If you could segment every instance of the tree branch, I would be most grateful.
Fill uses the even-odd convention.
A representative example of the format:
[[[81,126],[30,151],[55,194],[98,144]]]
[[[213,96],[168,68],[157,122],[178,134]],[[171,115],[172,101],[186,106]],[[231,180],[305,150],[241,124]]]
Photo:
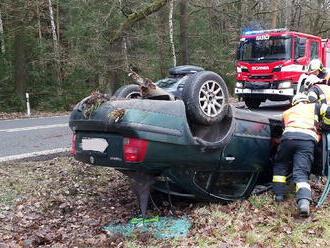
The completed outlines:
[[[130,27],[135,23],[143,19],[144,19],[151,14],[158,11],[160,9],[164,6],[165,6],[169,0],[156,0],[149,5],[141,9],[140,11],[132,13],[133,14],[128,15],[127,20],[121,24],[119,28],[116,32],[114,36],[110,41],[110,43],[112,43],[120,39],[126,29]]]
[[[221,3],[222,4],[207,5],[207,4],[205,5],[199,2],[200,3],[198,3],[191,1],[190,0],[189,4],[195,7],[204,9],[207,8],[213,8],[211,9],[218,8],[222,8],[223,6],[233,4],[238,3],[241,1],[239,0],[233,0],[233,1]],[[203,3],[205,3],[204,1]]]

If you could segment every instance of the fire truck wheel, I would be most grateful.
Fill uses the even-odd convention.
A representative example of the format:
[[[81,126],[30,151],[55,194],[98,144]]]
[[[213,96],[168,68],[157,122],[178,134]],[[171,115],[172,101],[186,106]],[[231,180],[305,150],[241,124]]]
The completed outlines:
[[[120,87],[113,95],[113,97],[118,98],[124,98],[128,99],[137,98],[141,98],[141,94],[140,91],[139,86],[134,84],[129,84],[131,85],[125,85]]]
[[[183,88],[182,97],[186,107],[186,112],[189,120],[197,124],[210,125],[217,122],[221,121],[227,112],[228,108],[229,93],[226,85],[223,79],[217,74],[213,72],[207,71],[202,71],[194,74],[186,81]]]
[[[259,107],[261,103],[261,101],[256,99],[245,99],[245,103],[248,108],[251,109],[255,109]]]

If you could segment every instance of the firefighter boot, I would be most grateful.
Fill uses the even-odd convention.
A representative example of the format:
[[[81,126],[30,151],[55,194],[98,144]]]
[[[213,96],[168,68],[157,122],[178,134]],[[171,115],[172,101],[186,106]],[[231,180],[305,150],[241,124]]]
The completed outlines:
[[[310,213],[310,211],[309,207],[310,203],[309,200],[305,199],[300,199],[298,202],[298,211],[300,216],[303,217],[308,217]]]
[[[283,182],[274,182],[273,180],[273,184],[272,186],[274,195],[276,196],[274,197],[276,202],[283,202],[284,200],[284,196],[286,193],[286,186],[285,181]]]
[[[275,195],[275,201],[278,202],[283,202],[284,200],[284,196],[282,195]]]

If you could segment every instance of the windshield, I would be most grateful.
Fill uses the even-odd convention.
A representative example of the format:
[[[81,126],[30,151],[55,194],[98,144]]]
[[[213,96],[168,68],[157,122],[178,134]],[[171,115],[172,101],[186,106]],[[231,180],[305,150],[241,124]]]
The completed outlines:
[[[276,36],[262,35],[263,36],[258,36],[254,38],[246,39],[240,42],[237,55],[237,60],[241,61],[245,61],[264,62],[265,60],[272,61],[282,60],[291,58],[292,37],[287,36],[287,37],[280,36]]]
[[[170,86],[178,81],[178,78],[164,78],[166,79],[162,79],[158,80],[155,84],[159,87],[164,88],[166,88]]]

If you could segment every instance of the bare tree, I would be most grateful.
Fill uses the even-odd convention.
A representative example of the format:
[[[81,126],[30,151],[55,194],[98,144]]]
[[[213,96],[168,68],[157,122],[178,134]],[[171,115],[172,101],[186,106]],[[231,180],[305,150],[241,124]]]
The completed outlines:
[[[58,35],[57,37],[56,27],[54,19],[53,9],[51,0],[48,0],[49,4],[50,22],[51,22],[52,34],[54,44],[55,60],[55,68],[57,76],[57,83],[58,85],[57,92],[60,96],[62,94],[61,85],[61,80],[62,82],[61,75],[61,70],[60,59],[59,48]]]
[[[157,17],[157,23],[158,21],[157,30],[158,47],[159,53],[159,60],[161,77],[165,77],[167,72],[165,62],[165,51],[166,27],[166,23],[167,15],[166,17],[164,11],[160,11]]]
[[[4,33],[2,19],[1,14],[1,10],[0,13],[0,35],[1,49],[1,53],[4,54],[5,52],[5,48]]]
[[[188,58],[187,39],[187,0],[181,0],[180,3],[180,14],[179,18],[180,28],[180,50],[181,54],[180,59],[180,64],[187,64]]]
[[[174,0],[170,0],[170,4],[169,17],[169,31],[170,39],[171,49],[173,61],[173,65],[175,68],[176,64],[176,59],[175,48],[173,36],[174,31],[173,28],[173,14],[174,4]]]
[[[39,41],[41,41],[42,37],[41,25],[40,14],[39,1],[36,1],[36,7],[37,17],[38,31]]]
[[[277,24],[277,20],[278,6],[278,0],[274,0],[273,5],[274,3],[273,7],[272,20],[272,28],[276,28]]]
[[[54,19],[53,9],[51,0],[47,0],[49,1],[49,5],[50,19],[52,31],[52,34],[53,40],[57,47],[58,40],[57,37],[55,22]]]
[[[57,0],[56,3],[56,16],[57,32],[57,39],[59,42],[60,38],[60,22],[59,18],[60,20],[59,15],[60,17],[59,10],[59,0]]]

